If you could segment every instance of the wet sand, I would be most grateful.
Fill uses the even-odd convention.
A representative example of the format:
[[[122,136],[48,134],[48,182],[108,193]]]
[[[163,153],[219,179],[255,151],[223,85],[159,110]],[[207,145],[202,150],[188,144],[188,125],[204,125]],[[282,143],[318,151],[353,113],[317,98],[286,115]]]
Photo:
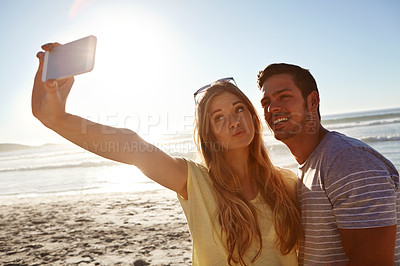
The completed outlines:
[[[12,199],[0,199],[0,265],[7,265],[118,265],[190,265],[192,248],[189,231],[184,214],[177,199],[176,194],[167,190],[160,190],[148,193],[123,193],[59,196]]]

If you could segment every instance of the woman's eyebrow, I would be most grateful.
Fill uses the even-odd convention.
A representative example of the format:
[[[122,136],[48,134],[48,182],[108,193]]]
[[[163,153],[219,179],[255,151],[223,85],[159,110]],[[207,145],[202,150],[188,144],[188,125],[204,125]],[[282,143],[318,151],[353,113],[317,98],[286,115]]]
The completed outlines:
[[[220,111],[222,111],[222,109],[218,109],[216,110],[211,113],[210,112],[210,116],[212,116],[216,113]]]
[[[240,100],[235,102],[232,104],[234,106],[238,104],[244,104],[244,102]]]
[[[234,106],[238,104],[244,104],[244,102],[240,100],[237,101],[233,103],[232,102],[232,106]],[[218,108],[220,109],[215,110],[209,114],[211,115],[209,116],[212,116],[216,113],[220,111],[222,111],[222,109]]]
[[[231,105],[234,106],[238,104],[244,104],[244,102],[240,100],[235,102]],[[211,117],[214,113],[221,111],[222,111],[222,109],[218,109],[216,110],[211,113],[210,114]]]

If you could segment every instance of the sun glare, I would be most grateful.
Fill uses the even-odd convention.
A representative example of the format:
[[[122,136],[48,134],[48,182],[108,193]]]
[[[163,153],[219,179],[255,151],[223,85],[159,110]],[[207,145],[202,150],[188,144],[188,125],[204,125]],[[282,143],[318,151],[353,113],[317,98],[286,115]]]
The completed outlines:
[[[173,35],[169,29],[153,14],[141,10],[133,9],[123,9],[111,12],[101,16],[97,30],[98,39],[96,57],[96,63],[97,71],[102,78],[109,77],[115,82],[123,87],[126,86],[127,79],[137,84],[145,85],[154,74],[155,70],[161,67],[167,67],[170,69],[175,67],[172,55],[175,48],[173,41]]]
[[[124,6],[120,8],[97,10],[91,19],[92,28],[84,29],[97,37],[97,43],[95,65],[93,72],[89,75],[82,75],[76,83],[75,90],[79,90],[79,102],[75,100],[77,112],[82,113],[89,109],[87,105],[92,105],[92,110],[98,110],[91,120],[119,127],[131,127],[132,125],[126,125],[127,121],[136,127],[140,124],[145,135],[150,133],[148,128],[142,128],[147,124],[155,125],[160,118],[157,114],[165,113],[165,110],[157,110],[157,101],[161,101],[157,90],[164,90],[155,84],[171,83],[169,74],[178,67],[179,59],[176,42],[173,32],[164,21],[155,14],[142,9]],[[152,135],[159,135],[157,126],[152,126]],[[93,99],[93,101],[85,101],[82,106],[83,99]],[[108,118],[110,114],[115,117]],[[101,107],[95,105],[101,103]]]
[[[69,18],[73,18],[77,16],[79,13],[81,11],[88,7],[92,2],[93,4],[93,0],[75,0],[72,6],[71,7],[69,14]]]

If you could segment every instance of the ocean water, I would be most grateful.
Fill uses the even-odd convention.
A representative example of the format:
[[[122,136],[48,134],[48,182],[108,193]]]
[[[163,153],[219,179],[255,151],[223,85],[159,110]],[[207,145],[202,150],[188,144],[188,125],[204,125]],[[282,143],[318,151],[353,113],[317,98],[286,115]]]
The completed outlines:
[[[158,190],[162,187],[144,176],[136,167],[118,163],[99,157],[71,144],[55,145],[46,145],[38,147],[4,144],[0,144],[0,197],[4,198],[38,196],[45,195],[60,195],[111,192],[129,192]],[[332,115],[323,117],[323,125],[330,130],[338,131],[347,135],[364,141],[377,150],[390,160],[400,170],[400,108],[394,109]],[[187,134],[182,136],[168,138],[155,144],[171,155],[182,156],[192,159],[196,158],[196,149],[191,135]],[[274,139],[268,131],[265,135],[265,142],[268,148],[272,161],[277,165],[297,171],[297,164],[285,145]]]

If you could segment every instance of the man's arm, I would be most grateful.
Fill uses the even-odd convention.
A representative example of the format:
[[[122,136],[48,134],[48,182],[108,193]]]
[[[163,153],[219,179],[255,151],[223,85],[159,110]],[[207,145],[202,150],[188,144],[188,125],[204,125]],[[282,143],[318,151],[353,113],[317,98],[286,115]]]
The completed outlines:
[[[384,158],[371,149],[366,147],[350,147],[339,154],[330,169],[330,177],[326,179],[326,192],[331,202],[345,253],[349,259],[349,265],[393,265],[395,252],[397,224],[397,191],[394,172]]]
[[[363,229],[339,229],[344,249],[346,254],[349,258],[349,262],[348,265],[360,265],[365,266],[369,265],[392,266],[394,265],[394,257],[396,237],[396,225],[391,226]]]

